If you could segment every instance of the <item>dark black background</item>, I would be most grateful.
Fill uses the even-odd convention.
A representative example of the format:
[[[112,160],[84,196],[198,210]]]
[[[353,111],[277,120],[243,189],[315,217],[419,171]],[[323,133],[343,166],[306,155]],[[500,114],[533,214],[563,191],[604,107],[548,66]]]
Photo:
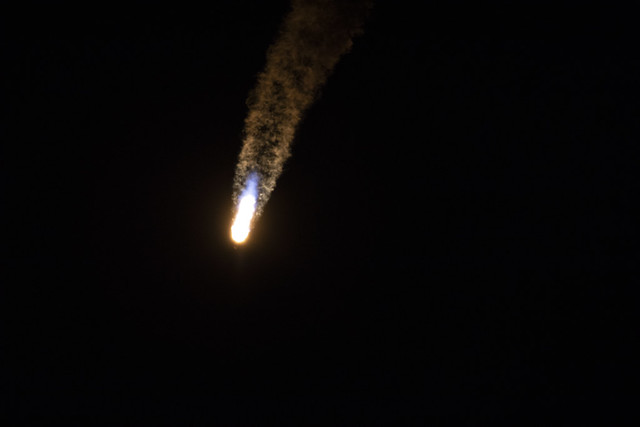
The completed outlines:
[[[293,418],[296,423],[413,422],[424,419],[482,421],[563,414],[561,420],[623,413],[636,383],[635,360],[638,263],[638,94],[639,58],[628,11],[501,3],[472,6],[468,4],[378,2],[350,54],[344,57],[299,128],[291,158],[247,246],[235,248],[228,239],[232,210],[231,187],[249,93],[288,6],[287,2],[219,1],[197,7],[148,5],[72,7],[38,5],[2,14],[2,209],[8,214],[2,235],[5,314],[3,406],[15,422],[187,425],[215,421],[225,424],[270,424]]]

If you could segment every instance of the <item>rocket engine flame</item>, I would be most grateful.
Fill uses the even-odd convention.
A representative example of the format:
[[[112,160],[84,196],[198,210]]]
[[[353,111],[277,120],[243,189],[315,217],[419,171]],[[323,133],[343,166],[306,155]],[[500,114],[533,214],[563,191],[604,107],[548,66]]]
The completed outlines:
[[[250,226],[255,211],[256,199],[251,195],[247,195],[242,197],[239,203],[239,207],[231,229],[231,238],[237,243],[243,243],[247,238],[250,232]]]
[[[245,242],[251,230],[251,224],[255,214],[258,195],[258,176],[254,173],[249,176],[246,185],[239,199],[237,211],[231,228],[231,237],[234,242],[239,243]]]
[[[305,112],[311,105],[340,58],[351,49],[354,37],[362,33],[362,26],[371,4],[371,0],[291,0],[291,8],[274,43],[268,48],[265,69],[258,75],[256,85],[247,101],[248,110],[243,135],[243,142],[233,184],[233,198],[237,209],[231,230],[231,238],[237,243],[242,243],[246,240],[257,217],[261,215],[289,156],[296,129]]]

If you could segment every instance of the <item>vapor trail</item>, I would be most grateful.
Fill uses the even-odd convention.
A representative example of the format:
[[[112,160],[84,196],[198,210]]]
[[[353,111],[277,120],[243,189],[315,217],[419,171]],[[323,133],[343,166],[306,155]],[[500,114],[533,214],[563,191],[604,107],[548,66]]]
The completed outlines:
[[[290,155],[290,148],[296,128],[304,112],[311,104],[318,90],[324,83],[341,56],[350,50],[353,37],[360,33],[364,16],[369,6],[369,1],[355,0],[293,0],[291,9],[282,26],[278,37],[268,50],[265,68],[258,76],[256,86],[247,101],[249,109],[245,122],[243,144],[235,174],[233,196],[237,207],[251,177],[258,176],[258,194],[255,212],[258,216],[267,202],[286,161]]]

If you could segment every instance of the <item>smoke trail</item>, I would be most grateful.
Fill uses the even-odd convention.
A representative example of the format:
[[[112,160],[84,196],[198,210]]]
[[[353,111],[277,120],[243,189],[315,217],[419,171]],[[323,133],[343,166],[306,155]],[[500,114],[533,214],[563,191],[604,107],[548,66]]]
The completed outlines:
[[[279,36],[268,50],[265,70],[259,74],[255,88],[247,102],[249,111],[245,121],[244,138],[234,181],[233,197],[236,204],[247,185],[250,176],[259,176],[256,216],[260,214],[271,194],[285,162],[290,155],[290,148],[296,128],[304,112],[311,104],[318,90],[324,83],[341,56],[350,50],[353,37],[360,33],[363,19],[369,7],[369,1],[339,0],[293,0],[291,9],[282,26]]]

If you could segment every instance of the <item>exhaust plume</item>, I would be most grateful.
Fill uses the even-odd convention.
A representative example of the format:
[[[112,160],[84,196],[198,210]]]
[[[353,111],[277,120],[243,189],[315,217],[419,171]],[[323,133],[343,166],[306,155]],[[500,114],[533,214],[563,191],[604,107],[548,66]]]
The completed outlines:
[[[242,147],[234,179],[233,198],[239,215],[242,199],[252,181],[257,180],[257,198],[255,206],[255,215],[259,215],[267,202],[286,161],[290,156],[290,148],[296,128],[304,112],[311,104],[319,89],[324,83],[341,56],[350,50],[353,37],[361,32],[362,23],[369,6],[369,1],[339,0],[293,0],[291,9],[284,21],[278,37],[268,50],[265,68],[258,76],[256,85],[247,102],[249,109],[245,122]]]

